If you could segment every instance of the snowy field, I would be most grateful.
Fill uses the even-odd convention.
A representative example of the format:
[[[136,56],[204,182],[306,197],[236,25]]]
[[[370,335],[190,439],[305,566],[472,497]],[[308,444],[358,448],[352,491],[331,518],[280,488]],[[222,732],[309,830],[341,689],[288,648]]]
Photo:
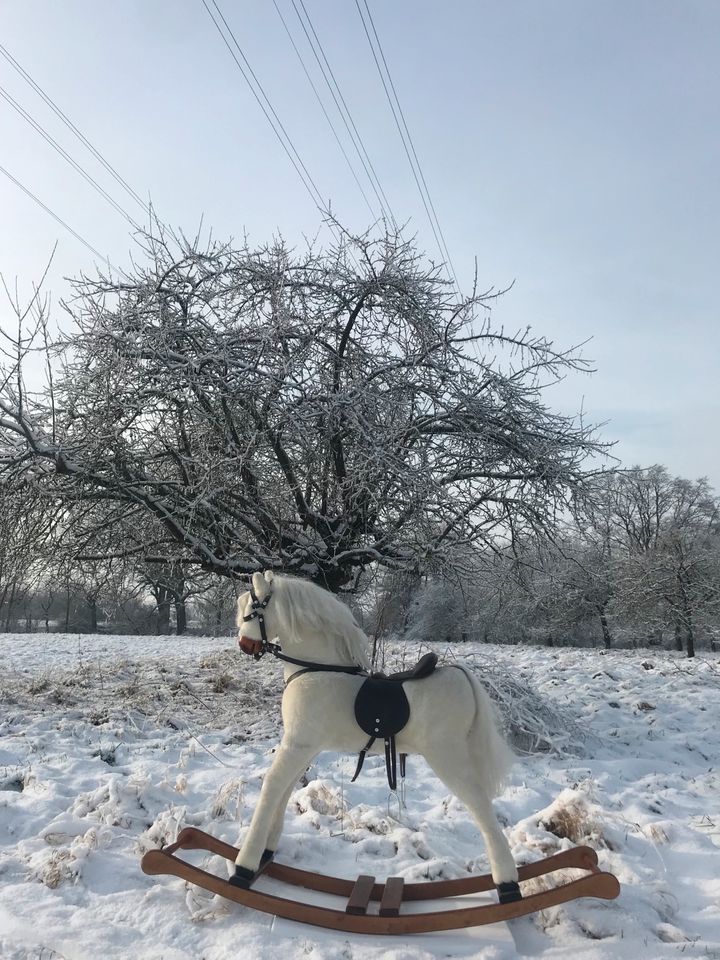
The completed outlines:
[[[399,939],[344,935],[277,920],[211,896],[170,877],[146,878],[138,864],[146,850],[173,841],[181,825],[196,825],[236,845],[246,828],[279,733],[280,668],[268,658],[258,665],[236,653],[232,639],[0,635],[0,957],[4,960],[244,960],[275,956],[288,960],[428,960],[437,956],[503,960],[527,953],[555,960],[720,957],[720,662],[715,654],[690,661],[665,653],[537,649],[465,645],[437,652],[469,662],[494,688],[512,718],[514,743],[545,748],[520,757],[508,786],[496,805],[519,864],[579,843],[590,843],[623,886],[618,901],[577,901],[517,923]],[[403,875],[408,881],[459,876],[487,870],[482,841],[463,808],[416,758],[410,758],[404,804],[388,793],[382,761],[371,758],[357,783],[349,784],[356,758],[324,754],[311,767],[291,799],[278,860],[342,877]],[[225,863],[208,857],[201,864],[224,873]]]

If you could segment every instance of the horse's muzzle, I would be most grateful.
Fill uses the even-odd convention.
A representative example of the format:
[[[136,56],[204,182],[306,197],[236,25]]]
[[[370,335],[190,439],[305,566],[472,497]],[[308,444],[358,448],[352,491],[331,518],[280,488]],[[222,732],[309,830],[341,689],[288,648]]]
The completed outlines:
[[[239,640],[239,647],[245,654],[255,656],[261,653],[262,649],[262,640],[255,640],[247,637],[241,636]]]

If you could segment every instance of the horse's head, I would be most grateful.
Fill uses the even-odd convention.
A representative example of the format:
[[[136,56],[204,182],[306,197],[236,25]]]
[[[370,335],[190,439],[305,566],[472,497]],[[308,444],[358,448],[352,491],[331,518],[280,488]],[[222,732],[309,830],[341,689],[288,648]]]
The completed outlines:
[[[258,572],[253,574],[251,589],[238,597],[236,622],[239,630],[239,647],[245,654],[258,656],[262,653],[264,643],[278,634],[271,606],[273,576],[272,571],[267,571],[264,576]]]
[[[244,653],[258,657],[268,650],[267,644],[277,639],[282,645],[295,644],[302,648],[302,658],[323,663],[351,663],[367,669],[370,665],[367,649],[368,640],[356,622],[350,609],[335,596],[319,586],[296,578],[280,576],[274,578],[271,571],[253,574],[251,590],[239,596],[237,608],[237,623],[239,630],[239,646]]]

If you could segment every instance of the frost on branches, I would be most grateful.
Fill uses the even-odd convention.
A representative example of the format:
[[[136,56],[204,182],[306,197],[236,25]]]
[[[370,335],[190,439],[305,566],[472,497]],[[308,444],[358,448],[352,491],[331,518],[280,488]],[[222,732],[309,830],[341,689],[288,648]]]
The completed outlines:
[[[344,235],[333,250],[290,251],[281,241],[256,249],[162,237],[146,237],[147,260],[117,281],[103,275],[78,279],[68,310],[74,327],[63,343],[52,392],[31,403],[14,375],[0,394],[0,457],[6,474],[31,471],[68,503],[114,519],[143,516],[161,533],[155,540],[161,562],[165,547],[209,571],[234,576],[269,567],[304,576],[337,591],[370,563],[391,569],[412,569],[502,541],[517,532],[543,531],[561,502],[582,482],[582,461],[600,446],[584,424],[552,412],[542,403],[542,388],[570,369],[588,369],[576,350],[562,352],[527,330],[511,336],[490,322],[493,290],[459,299],[436,267],[396,233],[358,237]]]

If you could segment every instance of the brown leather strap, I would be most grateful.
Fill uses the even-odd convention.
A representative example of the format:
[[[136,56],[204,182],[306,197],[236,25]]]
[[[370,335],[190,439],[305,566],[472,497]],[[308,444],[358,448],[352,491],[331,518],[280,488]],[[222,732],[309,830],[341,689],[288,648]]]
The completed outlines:
[[[364,761],[368,751],[370,750],[374,743],[376,738],[373,735],[369,740],[364,748],[360,751],[355,772],[350,782],[355,782],[363,767]]]

